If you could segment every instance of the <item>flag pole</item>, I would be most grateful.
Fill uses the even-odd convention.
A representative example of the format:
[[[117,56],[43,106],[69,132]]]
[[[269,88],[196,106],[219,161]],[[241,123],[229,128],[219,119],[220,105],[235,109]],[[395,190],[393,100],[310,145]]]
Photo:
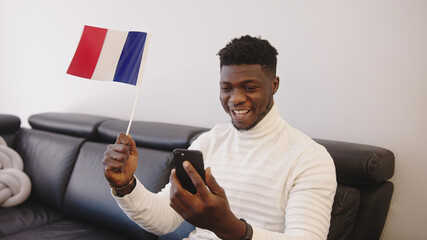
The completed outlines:
[[[137,84],[137,90],[133,106],[129,122],[126,133],[126,136],[129,136],[129,133],[130,129],[133,119],[137,103],[140,92],[141,87],[142,77],[144,71],[146,60],[147,55],[148,51],[148,47],[151,39],[151,34],[147,33],[147,35],[144,46],[144,50],[140,66],[140,71],[138,75]]]
[[[129,136],[129,133],[130,129],[133,119],[137,103],[139,94],[140,92],[140,88],[141,88],[139,84],[137,87],[137,92],[135,97],[133,106],[130,118],[127,129],[126,134],[126,136]]]

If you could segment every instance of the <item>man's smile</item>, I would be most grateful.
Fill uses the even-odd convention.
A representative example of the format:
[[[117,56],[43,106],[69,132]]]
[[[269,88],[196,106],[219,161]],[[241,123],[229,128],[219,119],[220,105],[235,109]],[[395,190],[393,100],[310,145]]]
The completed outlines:
[[[237,125],[240,129],[243,125],[244,127],[248,121],[251,121],[252,117],[252,110],[250,109],[234,109],[229,111],[233,122],[236,127]]]
[[[232,110],[232,111],[236,117],[244,116],[245,115],[251,111],[249,109],[245,109],[243,110]]]

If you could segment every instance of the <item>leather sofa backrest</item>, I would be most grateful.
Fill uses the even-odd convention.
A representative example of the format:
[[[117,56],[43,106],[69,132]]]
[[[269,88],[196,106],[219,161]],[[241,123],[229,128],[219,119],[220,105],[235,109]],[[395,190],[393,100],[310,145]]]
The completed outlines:
[[[209,129],[198,127],[176,124],[141,121],[133,121],[130,131],[130,134],[135,141],[137,146],[141,147],[164,150],[168,151],[172,151],[176,148],[188,148],[193,137],[198,134]],[[100,138],[106,142],[114,143],[119,132],[126,132],[128,124],[128,121],[113,119],[104,121],[100,124],[99,129]]]
[[[79,153],[80,147],[85,139],[65,135],[36,130],[25,129],[21,129],[16,140],[16,150],[20,155],[24,162],[24,170],[30,178],[32,185],[32,196],[41,202],[59,211],[62,206],[65,190],[74,167],[75,162]]]
[[[98,116],[85,114],[67,113],[42,113],[30,116],[28,120],[32,128],[46,131],[64,134],[72,136],[81,137],[89,139],[96,139],[99,137],[98,130],[98,125],[109,118]]]

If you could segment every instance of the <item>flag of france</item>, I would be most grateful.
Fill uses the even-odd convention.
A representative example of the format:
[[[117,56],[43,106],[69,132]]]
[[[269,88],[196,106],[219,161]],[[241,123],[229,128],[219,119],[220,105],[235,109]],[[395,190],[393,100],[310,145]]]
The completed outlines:
[[[115,81],[135,85],[140,84],[146,57],[146,49],[148,45],[150,37],[148,33],[132,31],[125,32],[89,26],[85,26],[77,49],[68,69],[67,73],[73,75],[89,79],[93,79],[105,81]]]

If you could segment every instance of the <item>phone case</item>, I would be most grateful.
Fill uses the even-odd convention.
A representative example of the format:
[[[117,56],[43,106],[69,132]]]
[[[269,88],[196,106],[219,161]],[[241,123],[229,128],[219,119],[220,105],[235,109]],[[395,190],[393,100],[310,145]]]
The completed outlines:
[[[197,191],[187,173],[181,164],[186,160],[190,162],[202,178],[205,183],[205,173],[202,152],[197,150],[175,149],[173,152],[173,157],[174,159],[177,176],[182,186],[188,191],[195,194]]]

